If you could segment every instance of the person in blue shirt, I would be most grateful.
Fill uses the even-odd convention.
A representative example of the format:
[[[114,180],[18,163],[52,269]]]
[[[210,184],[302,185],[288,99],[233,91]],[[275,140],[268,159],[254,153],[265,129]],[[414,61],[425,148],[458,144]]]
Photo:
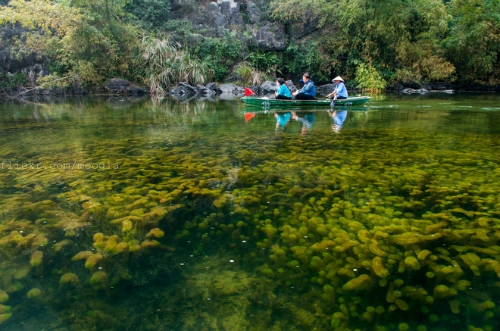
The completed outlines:
[[[286,86],[285,82],[283,78],[278,78],[277,81],[278,90],[275,93],[276,99],[291,99],[292,97],[291,93],[287,86]]]
[[[348,93],[344,83],[344,80],[339,76],[337,76],[331,81],[335,83],[335,87],[334,91],[327,95],[327,97],[331,98],[332,102],[337,99],[347,99],[348,97]]]
[[[310,81],[310,76],[308,72],[306,72],[305,74],[304,72],[301,82],[304,83],[303,87],[299,90],[293,93],[293,95],[296,99],[301,100],[314,100],[316,96],[316,88],[313,81],[311,79]]]
[[[348,97],[348,93],[344,83],[344,80],[339,76],[337,76],[331,81],[335,83],[335,90],[326,96],[331,99],[331,107],[334,107],[335,103],[335,100],[340,99],[347,99]]]

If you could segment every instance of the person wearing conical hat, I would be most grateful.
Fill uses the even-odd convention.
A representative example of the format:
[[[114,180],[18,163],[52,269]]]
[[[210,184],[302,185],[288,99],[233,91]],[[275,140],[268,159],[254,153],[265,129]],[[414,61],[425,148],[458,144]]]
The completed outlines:
[[[344,80],[339,76],[337,76],[331,81],[335,83],[335,88],[333,92],[326,96],[334,99],[347,99],[348,97],[348,93],[344,83]]]

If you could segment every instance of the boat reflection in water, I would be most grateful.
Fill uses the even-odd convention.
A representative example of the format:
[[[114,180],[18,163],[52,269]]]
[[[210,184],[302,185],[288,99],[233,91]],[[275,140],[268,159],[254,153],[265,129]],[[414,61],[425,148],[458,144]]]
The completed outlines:
[[[340,132],[343,126],[343,124],[347,116],[347,110],[342,110],[336,111],[338,110],[332,110],[334,111],[329,111],[329,115],[332,119],[333,120],[332,131],[336,133]]]
[[[301,134],[304,135],[308,133],[312,128],[313,125],[315,121],[315,116],[314,112],[309,112],[301,113],[297,114],[296,112],[292,112],[292,119],[296,120],[302,124],[301,130]]]
[[[247,109],[244,113],[245,122],[254,122],[256,117],[261,118],[257,121],[266,126],[267,126],[265,118],[271,115],[274,117],[274,127],[276,132],[281,132],[290,131],[287,128],[291,126],[293,131],[295,132],[296,124],[292,124],[297,121],[300,126],[299,131],[301,135],[305,135],[311,132],[313,127],[317,121],[321,122],[327,119],[332,121],[328,126],[330,127],[332,132],[337,133],[342,129],[347,118],[348,112],[347,107],[343,107],[339,109],[332,109],[325,111],[323,110],[319,111],[309,110],[303,111],[299,110],[269,111],[255,111],[252,109]],[[362,108],[360,114],[366,114],[366,109]],[[322,124],[319,130],[322,131],[323,126]]]
[[[290,121],[292,119],[302,124],[300,132],[303,135],[307,134],[311,129],[315,121],[315,115],[313,112],[301,113],[297,114],[294,110],[293,112],[274,112],[274,116],[276,120],[276,124],[275,128],[277,132],[280,131],[284,131],[285,127]]]
[[[288,123],[289,122],[292,115],[292,113],[290,112],[285,112],[277,113],[279,112],[274,112],[274,116],[276,119],[276,131],[282,131]]]

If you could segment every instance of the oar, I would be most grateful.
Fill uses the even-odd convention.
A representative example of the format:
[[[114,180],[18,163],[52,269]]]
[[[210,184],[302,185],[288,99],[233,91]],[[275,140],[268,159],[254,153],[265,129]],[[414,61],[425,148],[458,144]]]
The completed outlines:
[[[334,96],[330,105],[333,108],[335,104],[335,102],[337,99],[337,95],[333,92],[329,94],[325,97],[330,98],[330,97],[333,93]]]
[[[335,106],[335,102],[337,98],[337,95],[334,95],[334,99],[333,97],[331,104],[329,105],[333,108]]]

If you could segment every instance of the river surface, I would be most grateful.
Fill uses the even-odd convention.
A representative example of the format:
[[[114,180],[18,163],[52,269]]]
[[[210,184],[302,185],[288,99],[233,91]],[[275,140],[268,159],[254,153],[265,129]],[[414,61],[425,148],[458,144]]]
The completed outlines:
[[[275,331],[328,330],[400,330],[499,330],[500,318],[500,95],[490,94],[434,94],[375,96],[363,106],[330,110],[278,111],[246,108],[240,100],[193,101],[134,99],[124,97],[40,100],[0,104],[0,330],[181,330],[271,330]]]

